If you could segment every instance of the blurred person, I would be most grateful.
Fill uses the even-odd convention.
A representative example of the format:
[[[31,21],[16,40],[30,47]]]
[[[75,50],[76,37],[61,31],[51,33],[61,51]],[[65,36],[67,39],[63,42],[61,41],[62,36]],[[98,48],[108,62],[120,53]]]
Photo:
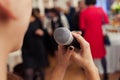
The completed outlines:
[[[69,28],[69,25],[67,19],[66,19],[64,14],[62,12],[55,8],[52,8],[49,13],[51,18],[51,22],[52,34],[56,28],[60,27],[64,27]]]
[[[52,33],[51,25],[51,21],[50,10],[52,9],[45,9],[45,15],[44,22],[44,26],[47,31],[49,34],[50,36]]]
[[[40,12],[39,8],[33,8],[34,16],[38,18],[42,18],[40,16]]]
[[[78,3],[78,7],[77,12],[78,12],[83,10],[87,7],[85,3],[85,0],[79,0]]]
[[[58,18],[61,19],[61,24],[62,22],[63,27],[69,28],[70,30],[70,26],[66,16],[65,17],[65,12],[64,11],[61,7],[61,5],[59,5],[55,6],[52,10],[51,8],[52,11],[50,12],[58,13],[56,14],[60,17]],[[53,16],[52,15],[52,17],[53,17]],[[55,18],[55,17],[54,16],[54,18]]]
[[[73,26],[72,19],[76,11],[74,7],[72,5],[71,1],[67,1],[66,6],[67,4],[68,9],[68,13],[66,13],[67,18],[69,23],[70,29],[71,31],[73,28]]]
[[[85,0],[79,0],[78,3],[78,12],[77,10],[72,19],[72,23],[73,25],[72,30],[78,31],[82,29],[79,28],[79,21],[80,23],[79,19],[81,11],[84,11],[82,10],[86,9],[86,7]],[[82,36],[84,33],[85,32],[82,32]]]
[[[48,34],[47,36],[46,34],[45,41],[45,45],[48,56],[51,55],[49,56],[54,56],[54,48],[50,46],[53,45],[52,40],[51,42],[51,38],[53,31],[52,33],[51,23],[50,10],[51,9],[45,9],[45,13],[44,22],[43,24]]]
[[[22,49],[23,67],[24,65],[25,71],[24,79],[27,80],[33,80],[34,78],[41,77],[41,80],[44,80],[44,68],[46,65],[46,58],[45,47],[43,41],[44,33],[45,35],[42,23],[39,18],[40,17],[36,16],[35,10],[33,8],[32,13],[29,26],[24,38]]]
[[[42,29],[44,33],[43,38],[43,43],[45,44],[43,44],[45,48],[45,54],[44,52],[46,59],[45,57],[46,61],[45,59],[46,65],[47,68],[49,66],[48,55],[48,50],[47,52],[48,48],[49,42],[48,44],[49,37],[49,33],[47,31],[47,27],[48,26],[44,25],[45,19],[46,21],[46,16],[40,14],[40,9],[39,8],[35,8],[33,9],[34,15],[34,16],[40,20],[40,24],[42,25]]]
[[[18,0],[0,0],[0,80],[7,80],[7,62],[8,54],[21,48],[22,43],[24,35],[26,31],[28,25],[31,12],[31,0],[20,0],[18,5]]]
[[[98,70],[93,61],[90,49],[89,43],[81,37],[80,33],[76,32],[78,33],[73,33],[73,35],[75,38],[79,43],[81,48],[80,51],[76,52],[73,50],[75,50],[73,46],[68,47],[67,51],[66,48],[64,46],[60,45],[58,46],[57,61],[56,67],[54,69],[51,75],[50,80],[63,80],[64,78],[65,73],[67,69],[70,64],[71,60],[73,60],[76,64],[77,62],[78,66],[83,68],[85,72],[86,78],[88,80],[100,80],[99,74]]]
[[[44,21],[44,18],[45,16],[41,14],[40,15],[40,10],[41,9],[37,8],[32,9],[34,10],[34,13],[37,18],[39,18],[43,25]],[[44,26],[43,27],[44,29]]]
[[[52,51],[50,51],[52,56],[55,56],[55,52],[56,54],[58,44],[56,43],[53,37],[53,34],[55,29],[60,27],[64,27],[69,28],[69,25],[67,20],[65,16],[59,9],[60,8],[53,8],[49,10],[49,23],[47,25],[49,26],[47,26],[49,29],[50,41],[47,43],[51,43],[50,47],[51,46],[49,49]]]
[[[104,70],[104,80],[108,80],[107,69],[107,64],[105,56],[106,56],[106,53],[104,41],[104,37],[102,29],[102,25],[104,24],[108,24],[109,22],[107,14],[105,13],[101,7],[97,7],[95,6],[96,2],[96,0],[86,0],[85,2],[87,6],[87,8],[81,12],[80,17],[80,23],[79,21],[80,26],[79,26],[82,31],[83,29],[84,33],[84,37],[90,44],[92,55],[93,59],[94,57],[94,62],[99,61],[101,62],[103,70]],[[98,68],[100,68],[99,65],[98,66],[97,64]]]

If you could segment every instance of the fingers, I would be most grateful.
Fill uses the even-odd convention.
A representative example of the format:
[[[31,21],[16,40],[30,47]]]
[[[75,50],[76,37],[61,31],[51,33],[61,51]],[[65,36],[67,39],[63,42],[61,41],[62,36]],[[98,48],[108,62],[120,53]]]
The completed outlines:
[[[62,56],[61,57],[63,56],[68,59],[71,57],[72,53],[74,53],[74,47],[72,46],[68,47],[66,51],[62,45],[59,45],[58,48],[58,55],[57,53],[58,57]]]
[[[89,48],[89,43],[79,34],[72,32],[73,35],[80,44],[81,48],[84,50],[87,48]]]
[[[58,45],[58,51],[63,52],[64,50],[64,49],[63,45]]]
[[[72,32],[77,34],[82,35],[82,32],[80,31],[72,31]]]
[[[63,50],[63,46],[62,45],[58,45],[58,51],[57,56],[59,56],[57,57],[62,56],[63,52],[64,54]]]
[[[74,54],[74,48],[75,47],[71,46],[70,47],[69,46],[65,55],[69,58],[72,54],[73,52]]]

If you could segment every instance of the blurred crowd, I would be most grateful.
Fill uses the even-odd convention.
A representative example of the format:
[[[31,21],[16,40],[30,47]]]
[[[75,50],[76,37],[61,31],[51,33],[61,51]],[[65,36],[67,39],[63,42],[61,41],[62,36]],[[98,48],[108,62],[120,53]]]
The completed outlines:
[[[106,14],[103,10],[102,8],[96,8],[94,5],[96,4],[96,0],[87,0],[89,1],[85,3],[85,0],[79,0],[78,5],[78,7],[76,8],[72,6],[71,2],[68,1],[66,4],[69,8],[67,11],[59,7],[55,7],[50,9],[45,9],[45,15],[40,15],[40,11],[39,8],[33,8],[32,10],[32,14],[30,19],[30,23],[28,29],[24,38],[24,40],[22,48],[22,55],[23,63],[18,65],[14,68],[14,72],[25,79],[26,80],[44,80],[45,76],[44,68],[49,67],[49,63],[48,56],[50,56],[55,57],[55,56],[57,52],[57,48],[58,44],[55,41],[53,37],[54,30],[57,28],[61,27],[65,27],[71,30],[72,31],[82,31],[82,34],[86,40],[90,43],[91,47],[92,54],[94,59],[100,59],[102,65],[104,70],[104,80],[108,80],[107,72],[106,70],[106,66],[105,51],[103,38],[102,29],[102,24],[107,24],[109,23],[108,18]]]

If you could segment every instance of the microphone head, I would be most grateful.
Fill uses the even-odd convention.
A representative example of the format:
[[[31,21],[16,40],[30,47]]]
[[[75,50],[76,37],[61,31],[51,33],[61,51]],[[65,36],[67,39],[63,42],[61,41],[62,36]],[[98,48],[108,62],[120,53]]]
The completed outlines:
[[[57,28],[54,33],[53,35],[56,42],[61,45],[68,45],[72,43],[73,39],[72,33],[71,33],[69,29],[62,27],[58,28]]]

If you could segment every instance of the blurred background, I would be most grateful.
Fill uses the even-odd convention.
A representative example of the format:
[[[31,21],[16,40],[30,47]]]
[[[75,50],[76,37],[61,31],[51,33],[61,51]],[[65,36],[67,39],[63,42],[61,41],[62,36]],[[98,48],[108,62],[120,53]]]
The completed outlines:
[[[33,4],[32,5],[33,8],[29,26],[28,30],[26,33],[24,40],[22,49],[11,54],[9,54],[8,65],[8,71],[14,73],[23,78],[26,80],[49,80],[49,79],[51,72],[56,64],[57,44],[54,39],[53,37],[53,33],[56,28],[61,27],[65,27],[71,30],[82,31],[79,26],[80,14],[81,11],[87,7],[84,3],[84,0],[32,0]],[[105,56],[106,62],[106,67],[107,71],[104,75],[104,69],[100,59],[94,59],[94,61],[99,70],[100,76],[101,76],[101,80],[120,80],[120,0],[97,0],[96,7],[102,7],[105,13],[108,16],[109,22],[108,24],[103,24],[102,27],[103,34],[105,34],[108,36],[107,43],[103,44],[105,45],[106,54]],[[68,69],[65,76],[64,80],[86,80],[84,72],[84,70],[79,67],[74,63],[72,63]],[[106,75],[107,73],[108,79],[103,76]],[[84,30],[83,33],[84,35]]]

